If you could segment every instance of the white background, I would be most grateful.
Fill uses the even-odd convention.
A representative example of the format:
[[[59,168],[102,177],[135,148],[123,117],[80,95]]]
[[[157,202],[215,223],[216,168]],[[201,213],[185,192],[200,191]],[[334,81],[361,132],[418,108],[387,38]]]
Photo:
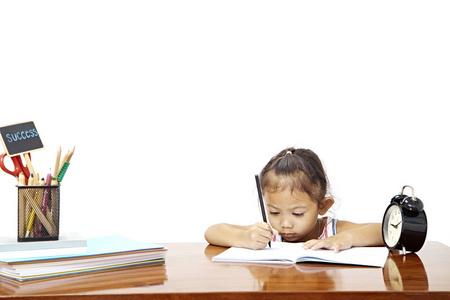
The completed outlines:
[[[0,72],[1,126],[34,120],[46,148],[32,153],[34,168],[43,175],[53,168],[57,149],[61,145],[64,152],[77,147],[61,189],[61,234],[76,232],[87,237],[111,234],[121,234],[152,242],[204,242],[203,233],[209,225],[219,222],[249,224],[260,220],[254,177],[272,156],[288,146],[311,148],[321,157],[329,176],[333,194],[340,203],[335,215],[340,219],[358,222],[380,222],[390,200],[406,184],[412,185],[424,203],[429,225],[428,239],[450,245],[448,226],[450,150],[449,136],[450,28],[450,5],[448,1],[103,1],[1,1],[0,6]],[[3,174],[0,178],[1,203],[0,236],[15,236],[17,231],[17,191],[13,177]]]

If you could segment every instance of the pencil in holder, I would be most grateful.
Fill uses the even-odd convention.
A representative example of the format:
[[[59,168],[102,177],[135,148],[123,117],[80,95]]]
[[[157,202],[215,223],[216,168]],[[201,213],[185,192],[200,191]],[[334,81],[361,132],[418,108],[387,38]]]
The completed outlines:
[[[18,186],[18,242],[39,241],[58,240],[59,236],[59,221],[60,199],[60,185],[55,185],[53,186]]]

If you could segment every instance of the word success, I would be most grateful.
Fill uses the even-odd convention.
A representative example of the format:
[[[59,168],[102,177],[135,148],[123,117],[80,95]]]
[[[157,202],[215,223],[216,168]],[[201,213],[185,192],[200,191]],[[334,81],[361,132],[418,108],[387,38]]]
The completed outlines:
[[[15,133],[9,134],[11,133],[6,134],[6,138],[9,143],[15,142],[17,141],[29,139],[34,137],[39,136],[37,131],[36,129],[32,129],[30,130],[22,131]]]

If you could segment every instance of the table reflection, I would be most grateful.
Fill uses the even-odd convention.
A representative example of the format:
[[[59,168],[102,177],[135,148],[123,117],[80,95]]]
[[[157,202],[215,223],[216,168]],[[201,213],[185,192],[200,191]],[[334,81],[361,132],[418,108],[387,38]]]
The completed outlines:
[[[147,265],[131,267],[120,269],[111,270],[60,277],[55,277],[50,279],[21,282],[4,278],[0,278],[0,285],[1,295],[23,295],[46,294],[52,295],[57,294],[88,292],[112,289],[136,287],[140,287],[163,284],[167,280],[166,267],[164,263],[159,265]]]
[[[428,290],[428,277],[424,266],[418,255],[414,253],[410,253],[402,256],[397,250],[393,252],[390,252],[383,270],[384,281],[387,289],[390,290],[400,291],[407,290]]]
[[[250,272],[258,283],[260,290],[268,291],[283,290],[295,290],[295,291],[309,289],[334,290],[336,287],[335,279],[340,277],[339,273],[339,269],[335,268],[320,267],[310,267],[298,264],[289,266],[275,265],[247,265],[246,267]]]

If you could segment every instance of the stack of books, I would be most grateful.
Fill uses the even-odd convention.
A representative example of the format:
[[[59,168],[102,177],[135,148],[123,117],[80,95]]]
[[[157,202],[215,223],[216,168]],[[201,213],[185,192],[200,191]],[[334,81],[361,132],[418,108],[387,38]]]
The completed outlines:
[[[0,276],[21,282],[67,276],[72,276],[95,272],[103,272],[111,270],[140,266],[159,265],[164,264],[167,252],[167,248],[156,244],[140,242],[119,236],[109,236],[105,237],[95,238],[85,240],[85,244],[81,243],[59,243],[64,246],[42,249],[47,255],[33,256],[31,253],[27,255],[23,255],[23,248],[21,258],[11,254],[11,249],[2,253],[2,249],[0,244]],[[35,248],[44,247],[40,243],[50,243],[48,242],[33,242],[26,246],[33,250],[38,250]],[[65,254],[60,254],[64,251],[68,252]]]

